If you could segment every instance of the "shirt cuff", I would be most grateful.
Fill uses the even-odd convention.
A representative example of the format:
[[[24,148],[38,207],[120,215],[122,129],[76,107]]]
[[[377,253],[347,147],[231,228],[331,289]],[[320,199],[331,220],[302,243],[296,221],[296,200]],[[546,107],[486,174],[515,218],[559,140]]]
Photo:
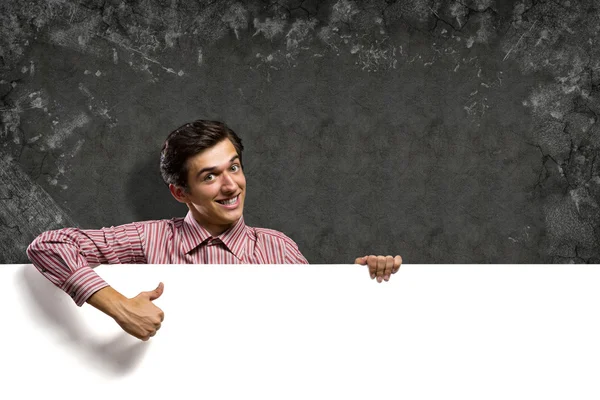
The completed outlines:
[[[109,286],[91,267],[86,266],[78,269],[64,282],[61,289],[71,296],[71,297],[78,306],[82,306],[94,293],[103,288]]]

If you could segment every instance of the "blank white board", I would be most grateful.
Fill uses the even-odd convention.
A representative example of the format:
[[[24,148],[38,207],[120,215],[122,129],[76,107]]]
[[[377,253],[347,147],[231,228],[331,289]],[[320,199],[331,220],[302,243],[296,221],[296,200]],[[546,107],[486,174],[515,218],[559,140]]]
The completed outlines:
[[[40,396],[95,399],[117,398],[232,399],[503,399],[600,399],[600,312],[600,267],[587,265],[403,265],[390,281],[379,284],[371,280],[364,265],[101,265],[95,271],[129,298],[156,287],[161,280],[165,285],[164,295],[154,302],[166,313],[161,330],[147,343],[129,336],[110,318],[87,304],[80,308],[29,265],[0,265],[0,297],[3,307],[0,377],[6,398],[34,398]]]

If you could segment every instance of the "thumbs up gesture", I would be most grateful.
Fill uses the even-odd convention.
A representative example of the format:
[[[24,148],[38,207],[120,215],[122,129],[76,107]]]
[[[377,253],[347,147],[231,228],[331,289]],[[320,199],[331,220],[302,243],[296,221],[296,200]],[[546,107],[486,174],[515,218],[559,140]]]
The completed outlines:
[[[157,299],[162,295],[165,285],[161,282],[155,290],[142,292],[136,296],[121,303],[118,312],[116,312],[114,318],[124,331],[135,337],[145,341],[154,336],[159,329],[164,318],[164,312],[158,307],[151,302]]]

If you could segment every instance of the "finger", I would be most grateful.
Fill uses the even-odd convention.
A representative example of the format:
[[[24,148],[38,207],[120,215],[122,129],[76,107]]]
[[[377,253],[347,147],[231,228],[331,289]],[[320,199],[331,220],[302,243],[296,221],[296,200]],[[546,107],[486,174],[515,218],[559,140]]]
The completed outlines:
[[[385,257],[386,262],[385,263],[384,277],[383,277],[385,281],[389,281],[394,263],[394,259],[393,257],[389,255]]]
[[[164,312],[161,311],[159,314],[159,316],[162,323],[164,320]]]
[[[394,265],[391,272],[395,274],[399,269],[402,264],[402,257],[399,255],[398,255],[394,257]]]
[[[158,286],[155,290],[149,292],[149,300],[152,301],[158,299],[162,294],[164,290],[164,285],[161,281]]]
[[[384,256],[377,256],[377,273],[376,271],[377,276],[377,280],[380,284],[383,280],[383,276],[384,276],[386,260]]]
[[[376,277],[377,265],[377,257],[373,255],[371,255],[367,257],[367,263],[369,267],[369,270],[371,278],[373,279]]]
[[[144,336],[141,336],[141,335],[129,332],[128,333],[132,336],[133,336],[138,339],[143,340]]]
[[[149,337],[152,337],[156,335],[156,330],[150,334]]]

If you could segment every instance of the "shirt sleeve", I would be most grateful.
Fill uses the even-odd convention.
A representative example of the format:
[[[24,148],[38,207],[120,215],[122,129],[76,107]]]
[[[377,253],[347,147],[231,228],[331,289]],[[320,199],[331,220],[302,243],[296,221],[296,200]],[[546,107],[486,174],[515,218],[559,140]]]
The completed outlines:
[[[38,236],[27,248],[27,256],[36,268],[49,280],[56,286],[71,296],[77,305],[81,306],[97,291],[109,285],[91,268],[100,264],[141,264],[146,263],[146,258],[143,248],[144,229],[142,224],[131,223],[123,225],[95,230],[84,230],[76,228],[67,228],[45,232]]]
[[[300,251],[297,244],[293,240],[286,236],[285,243],[285,264],[309,264],[309,263]]]

